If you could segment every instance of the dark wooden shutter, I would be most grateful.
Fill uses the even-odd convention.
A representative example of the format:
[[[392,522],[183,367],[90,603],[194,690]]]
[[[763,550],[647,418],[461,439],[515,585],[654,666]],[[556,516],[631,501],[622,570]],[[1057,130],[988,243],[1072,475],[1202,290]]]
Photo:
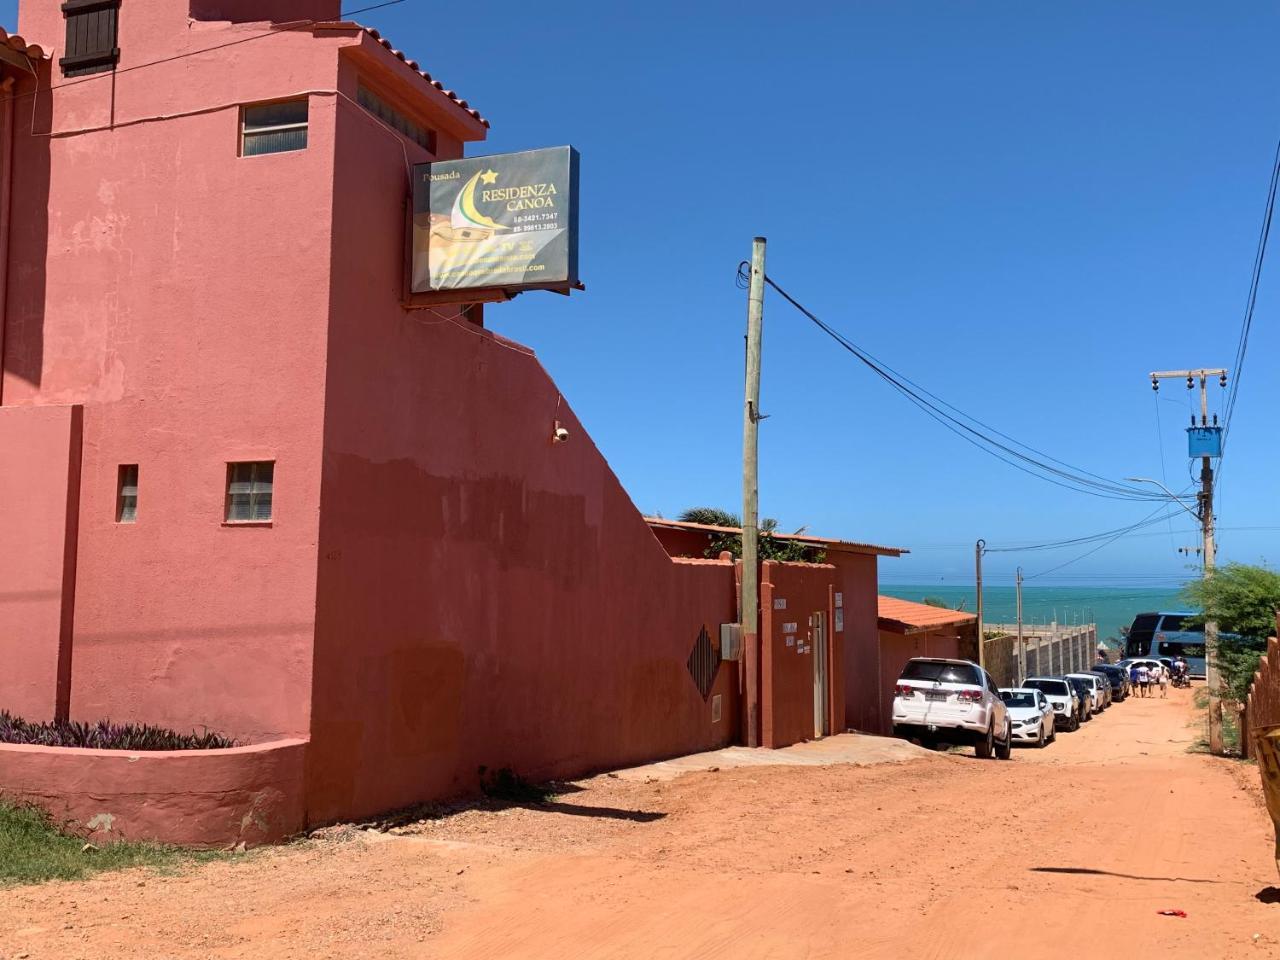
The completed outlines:
[[[118,30],[118,14],[121,0],[67,0],[61,6],[66,22],[66,38],[64,56],[59,60],[64,76],[76,76],[113,70],[118,61],[119,51],[117,44]]]

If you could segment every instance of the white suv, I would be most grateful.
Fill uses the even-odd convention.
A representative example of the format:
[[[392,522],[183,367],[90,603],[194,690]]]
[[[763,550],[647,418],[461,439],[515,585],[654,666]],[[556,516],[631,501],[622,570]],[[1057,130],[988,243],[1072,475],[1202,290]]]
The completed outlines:
[[[938,742],[974,744],[977,757],[1007,759],[1011,756],[1012,731],[1006,708],[994,683],[981,667],[969,661],[928,658],[914,658],[907,662],[896,685],[892,711],[893,731],[895,736],[927,743]]]

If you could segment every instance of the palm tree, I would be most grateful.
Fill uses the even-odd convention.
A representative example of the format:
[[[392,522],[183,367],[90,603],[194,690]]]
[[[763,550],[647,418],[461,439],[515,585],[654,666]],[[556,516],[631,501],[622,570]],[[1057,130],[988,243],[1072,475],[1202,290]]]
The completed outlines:
[[[683,522],[696,523],[706,525],[737,528],[741,528],[741,521],[738,516],[716,507],[692,507],[681,512],[678,519]]]

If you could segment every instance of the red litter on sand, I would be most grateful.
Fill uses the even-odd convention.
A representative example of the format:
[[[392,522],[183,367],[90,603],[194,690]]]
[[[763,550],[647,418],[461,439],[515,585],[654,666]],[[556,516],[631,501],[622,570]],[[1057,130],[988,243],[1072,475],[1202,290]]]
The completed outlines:
[[[1188,917],[1185,911],[1178,909],[1168,909],[1166,910],[1157,910],[1158,915],[1184,918]]]

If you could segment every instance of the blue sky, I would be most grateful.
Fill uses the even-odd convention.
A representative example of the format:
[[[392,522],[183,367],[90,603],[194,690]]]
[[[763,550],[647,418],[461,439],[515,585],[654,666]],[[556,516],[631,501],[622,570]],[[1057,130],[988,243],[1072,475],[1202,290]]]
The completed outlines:
[[[924,3],[895,0],[818,5],[537,3],[435,4],[412,0],[361,16],[492,119],[488,153],[572,142],[582,153],[582,295],[529,294],[487,311],[488,326],[534,347],[640,509],[673,516],[690,504],[739,505],[744,297],[733,276],[756,233],[769,237],[769,274],[847,336],[946,400],[1054,456],[1107,477],[1163,475],[1177,488],[1187,484],[1185,388],[1169,382],[1153,402],[1148,370],[1232,363],[1280,118],[1274,56],[1280,10],[1263,2]],[[913,556],[881,565],[885,582],[963,582],[971,577],[973,539],[999,544],[1079,536],[1141,520],[1153,507],[1074,494],[1016,472],[941,429],[822,336],[775,295],[766,301],[761,458],[761,508],[788,528],[911,547]],[[1263,282],[1221,490],[1221,560],[1279,559],[1280,528],[1280,522],[1276,320],[1280,248]],[[1121,541],[1052,575],[1130,580],[1186,573],[1172,546],[1197,542],[1190,519]],[[987,558],[992,582],[1007,582],[1019,561],[1032,575],[1083,553],[1081,549]],[[12,1],[0,3],[6,24],[15,23]]]

